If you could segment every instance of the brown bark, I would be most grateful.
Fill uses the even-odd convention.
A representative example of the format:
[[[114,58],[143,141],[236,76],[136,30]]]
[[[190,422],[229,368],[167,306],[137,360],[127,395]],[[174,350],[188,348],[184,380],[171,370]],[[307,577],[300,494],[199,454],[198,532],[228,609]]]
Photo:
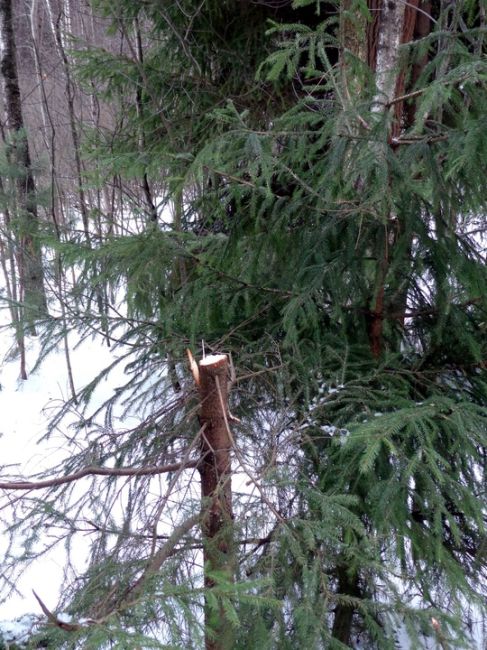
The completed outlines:
[[[203,509],[202,516],[202,532],[204,548],[205,588],[212,589],[215,585],[214,574],[218,574],[230,582],[234,580],[235,564],[231,479],[231,462],[232,436],[228,423],[228,378],[229,370],[227,355],[212,355],[199,362],[199,387],[201,403],[200,420],[203,429],[201,451],[201,461],[199,465]],[[230,650],[234,642],[234,631],[221,605],[218,611],[209,607],[208,600],[205,606],[205,650]]]
[[[36,481],[24,480],[0,481],[0,489],[5,490],[17,490],[28,491],[44,489],[72,483],[88,476],[154,476],[164,473],[171,473],[188,468],[193,468],[198,464],[194,460],[181,463],[174,463],[166,465],[136,468],[137,467],[122,467],[116,468],[92,466],[88,466],[71,474],[55,478],[47,479]]]
[[[17,180],[16,184],[18,208],[17,220],[20,246],[19,257],[19,274],[23,300],[27,308],[26,319],[32,327],[37,316],[46,310],[46,298],[45,294],[41,251],[38,241],[38,218],[36,202],[36,191],[27,136],[25,132],[16,58],[16,45],[13,22],[12,0],[0,0],[0,22],[3,44],[3,54],[0,67],[5,89],[7,124],[11,137],[8,153],[11,161],[16,166]]]
[[[351,642],[353,619],[355,609],[352,604],[338,603],[335,609],[332,632],[332,636],[345,645],[349,646]],[[338,569],[338,593],[353,597],[360,598],[361,594],[357,575],[350,576],[347,571],[346,567],[342,565]]]
[[[430,16],[432,8],[432,4],[430,0],[421,1],[419,8],[421,11],[415,11],[415,22],[412,36],[410,40],[418,40],[424,38],[430,33],[432,24]],[[414,87],[427,63],[428,59],[426,54],[412,66],[411,77],[409,84],[410,89]],[[414,121],[416,113],[416,102],[410,101],[404,107],[405,118],[406,125],[412,125]]]
[[[412,39],[418,14],[417,9],[420,0],[409,0],[409,2],[405,7],[403,22],[403,26],[401,38],[401,44],[409,43]],[[391,140],[399,137],[402,127],[405,126],[403,117],[404,111],[404,100],[397,102],[394,106],[394,118],[391,133]],[[404,67],[400,70],[397,78],[395,90],[395,98],[405,94],[406,80],[406,71]]]

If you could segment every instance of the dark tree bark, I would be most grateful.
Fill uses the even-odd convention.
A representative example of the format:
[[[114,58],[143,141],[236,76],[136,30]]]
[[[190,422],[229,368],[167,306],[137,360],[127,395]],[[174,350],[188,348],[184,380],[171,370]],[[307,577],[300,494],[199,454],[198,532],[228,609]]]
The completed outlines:
[[[12,0],[0,0],[0,25],[3,43],[3,51],[0,66],[1,73],[4,80],[7,126],[10,137],[8,152],[11,163],[16,166],[17,212],[15,226],[18,232],[19,244],[19,270],[20,286],[25,310],[25,320],[32,327],[36,318],[46,310],[46,298],[44,285],[41,248],[38,242],[38,217],[36,201],[36,190],[27,137],[25,132],[16,60],[16,45],[13,22],[13,7]]]
[[[339,603],[335,610],[335,614],[333,623],[332,636],[344,644],[349,646],[351,642],[353,618],[355,610],[354,606],[350,604]],[[345,566],[342,565],[338,567],[338,593],[357,598],[361,597],[357,573],[350,577]]]
[[[235,562],[231,477],[231,461],[232,439],[228,421],[228,359],[226,355],[212,355],[199,362],[199,387],[201,403],[200,420],[203,429],[202,438],[200,472],[203,510],[202,517],[202,531],[204,546],[205,587],[210,590],[215,584],[212,574],[217,573],[231,583],[234,579]],[[208,601],[205,608],[205,650],[230,650],[234,643],[234,632],[222,606],[216,611],[208,606]]]

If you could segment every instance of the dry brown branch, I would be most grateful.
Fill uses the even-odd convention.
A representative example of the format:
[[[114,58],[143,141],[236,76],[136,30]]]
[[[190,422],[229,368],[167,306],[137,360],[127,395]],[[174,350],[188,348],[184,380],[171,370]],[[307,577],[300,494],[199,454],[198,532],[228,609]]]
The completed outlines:
[[[199,368],[189,348],[186,349],[187,354],[190,367],[196,386],[200,386]]]
[[[163,545],[150,559],[146,568],[143,573],[133,585],[126,592],[125,596],[126,598],[129,594],[134,597],[138,597],[143,590],[145,583],[158,572],[166,560],[173,555],[176,546],[183,536],[189,532],[194,526],[200,522],[201,518],[201,514],[199,513],[190,517],[176,527]]]
[[[38,595],[33,589],[32,591],[34,596],[38,602],[43,612],[46,616],[48,620],[51,624],[64,630],[70,632],[74,631],[78,631],[82,627],[78,624],[74,624],[65,622],[58,619],[54,613],[50,611]]]
[[[158,466],[137,468],[133,467],[115,468],[88,466],[76,472],[65,476],[37,481],[0,481],[0,489],[9,490],[35,490],[54,487],[65,484],[71,483],[88,476],[149,476],[172,472],[183,469],[190,468],[196,468],[200,462],[196,460],[183,463],[176,463]]]

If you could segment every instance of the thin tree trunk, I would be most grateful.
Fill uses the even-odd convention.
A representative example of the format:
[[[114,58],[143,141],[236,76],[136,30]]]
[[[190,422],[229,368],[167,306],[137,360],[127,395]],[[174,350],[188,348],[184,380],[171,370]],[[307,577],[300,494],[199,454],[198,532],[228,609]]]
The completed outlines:
[[[23,381],[27,379],[26,363],[25,338],[24,329],[21,322],[18,303],[17,292],[17,276],[11,235],[7,232],[8,242],[6,247],[0,235],[0,263],[4,276],[12,324],[15,330],[16,340],[20,358],[20,377]],[[5,210],[5,222],[9,223],[8,210]],[[3,184],[0,177],[0,192],[3,192]],[[7,261],[9,262],[10,272],[7,265]]]
[[[205,587],[209,590],[215,587],[215,574],[227,582],[234,582],[235,562],[231,479],[231,463],[232,437],[228,422],[228,382],[229,370],[227,355],[211,355],[199,362],[199,387],[201,403],[200,421],[203,428],[200,466],[202,503],[203,510],[202,525]],[[205,605],[205,650],[230,650],[234,644],[234,630],[221,604],[217,610],[211,606],[207,597]]]
[[[376,92],[373,100],[372,111],[379,113],[389,113],[391,117],[388,140],[393,150],[397,147],[397,141],[402,131],[410,125],[414,119],[414,103],[406,105],[404,101],[394,101],[396,97],[404,96],[406,87],[406,77],[404,69],[400,70],[400,47],[414,38],[425,37],[431,26],[427,13],[431,7],[429,2],[422,3],[426,10],[420,6],[419,0],[412,0],[408,3],[384,0],[369,0],[369,9],[371,13],[371,21],[367,30],[367,64],[375,72]],[[403,283],[394,291],[392,299],[387,299],[385,291],[392,252],[399,238],[404,235],[404,227],[397,215],[391,212],[387,217],[384,238],[379,247],[379,257],[373,297],[366,310],[369,315],[369,342],[372,355],[377,359],[382,355],[384,347],[383,333],[388,311],[396,313],[400,310],[406,312],[407,286]],[[425,62],[413,67],[412,84],[416,81]],[[409,256],[411,242],[403,248]]]
[[[41,31],[41,25],[39,19],[39,10],[36,0],[33,0],[31,7],[30,20],[32,40],[37,77],[37,84],[40,94],[40,100],[45,138],[44,144],[50,156],[51,199],[50,208],[51,216],[58,241],[60,237],[59,221],[56,214],[56,189],[57,185],[56,168],[56,129],[52,118],[44,81],[45,77],[42,65],[42,60],[37,41],[38,35]],[[58,293],[58,298],[62,316],[64,335],[63,333],[64,351],[69,384],[72,398],[77,405],[77,397],[75,388],[67,330],[66,308],[64,300],[64,279],[60,257],[56,254],[56,282]],[[47,136],[50,132],[50,143]]]
[[[77,191],[79,200],[79,204],[86,244],[88,248],[92,248],[92,240],[90,229],[89,207],[83,181],[83,167],[80,149],[80,140],[76,123],[75,102],[75,86],[72,79],[70,62],[64,48],[61,25],[64,16],[66,23],[68,19],[65,9],[61,4],[56,17],[51,2],[47,2],[51,29],[56,43],[58,54],[61,60],[64,73],[66,98],[71,136],[73,144],[73,148],[76,176]],[[95,291],[97,306],[100,314],[102,330],[105,334],[108,343],[107,307],[103,288],[96,286]]]
[[[158,218],[157,209],[154,202],[147,173],[144,169],[142,180],[143,189],[145,198],[148,208],[150,221],[157,222]],[[140,84],[136,92],[136,101],[138,116],[140,123],[139,145],[141,153],[143,154],[146,148],[145,135],[145,130],[143,124],[143,109],[142,88],[142,84]],[[136,17],[135,21],[137,56],[140,67],[144,65],[142,39],[138,20]]]
[[[4,81],[6,105],[7,125],[12,138],[8,151],[10,160],[17,166],[17,202],[18,212],[17,219],[20,245],[19,266],[20,285],[26,310],[26,319],[31,329],[34,329],[34,323],[37,317],[46,311],[47,305],[44,284],[41,249],[38,240],[38,218],[36,200],[36,191],[27,137],[25,132],[16,60],[16,45],[13,24],[12,0],[0,0],[0,25],[2,34],[3,50],[0,68]]]
[[[53,10],[50,3],[47,3],[52,31],[56,44],[59,56],[62,62],[65,80],[65,89],[70,130],[73,144],[73,150],[76,174],[76,179],[80,210],[86,242],[89,247],[91,244],[91,240],[89,224],[89,214],[82,176],[83,174],[78,131],[77,130],[74,104],[75,100],[75,91],[73,82],[71,76],[70,65],[64,48],[61,31],[62,9],[60,7],[58,15],[54,19]]]
[[[332,633],[333,637],[345,645],[349,646],[351,642],[353,619],[355,609],[353,605],[348,603],[338,603],[335,610]],[[361,596],[357,573],[352,576],[348,574],[346,566],[342,565],[338,567],[338,583],[337,592],[341,594],[358,598]]]

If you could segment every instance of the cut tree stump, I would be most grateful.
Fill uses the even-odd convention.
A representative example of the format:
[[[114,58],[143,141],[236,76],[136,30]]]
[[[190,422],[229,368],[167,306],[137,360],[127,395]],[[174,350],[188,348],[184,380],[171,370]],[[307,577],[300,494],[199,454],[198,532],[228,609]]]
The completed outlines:
[[[204,557],[205,589],[215,588],[215,576],[224,583],[234,582],[235,572],[235,557],[231,478],[232,471],[231,458],[233,439],[229,426],[228,392],[229,364],[227,354],[208,355],[198,363],[198,368],[192,363],[192,370],[199,389],[201,404],[199,417],[202,429],[201,458],[198,468],[201,476],[203,553]],[[226,614],[223,606],[210,608],[207,597],[205,605],[205,650],[230,650],[234,645],[234,629]]]

